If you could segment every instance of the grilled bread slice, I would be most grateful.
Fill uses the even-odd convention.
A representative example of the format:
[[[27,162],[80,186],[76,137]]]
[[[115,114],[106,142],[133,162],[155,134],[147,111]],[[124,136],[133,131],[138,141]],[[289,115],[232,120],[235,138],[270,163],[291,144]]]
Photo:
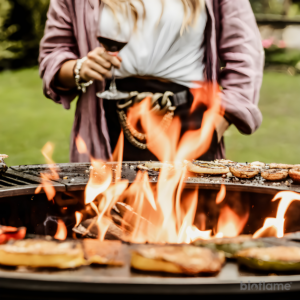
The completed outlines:
[[[259,248],[251,248],[240,251],[236,254],[239,264],[244,265],[252,269],[258,270],[273,271],[300,271],[300,247],[278,246],[277,247]]]
[[[288,177],[289,171],[286,169],[269,169],[261,172],[261,175],[264,179],[272,181],[278,181],[286,179]]]
[[[299,183],[300,183],[300,168],[295,168],[297,169],[290,169],[289,171],[289,175],[293,180],[294,182]]]
[[[188,171],[199,174],[219,175],[221,175],[229,173],[229,168],[223,164],[216,163],[212,162],[200,161],[192,161],[194,162],[190,162],[187,167]]]
[[[145,247],[140,247],[132,253],[131,262],[132,268],[143,271],[147,271],[164,272],[178,274],[196,275],[200,273],[215,273],[220,271],[225,260],[224,252],[216,252],[206,248],[191,246],[143,246]]]
[[[230,172],[235,176],[239,178],[248,179],[252,178],[258,175],[260,171],[259,169],[251,167],[252,166],[237,165],[236,166],[230,167]]]
[[[75,268],[85,264],[83,248],[79,242],[71,241],[73,242],[64,242],[41,240],[26,239],[26,240],[11,241],[6,244],[0,246],[0,264],[10,266],[23,266],[37,268],[42,268],[46,267],[64,269]]]

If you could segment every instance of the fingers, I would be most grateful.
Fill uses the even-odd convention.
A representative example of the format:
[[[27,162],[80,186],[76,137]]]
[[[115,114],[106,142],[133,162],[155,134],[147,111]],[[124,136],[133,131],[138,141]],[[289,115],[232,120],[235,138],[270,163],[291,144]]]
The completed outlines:
[[[95,62],[101,66],[109,70],[111,67],[111,62],[105,59],[101,56],[104,52],[102,51],[93,51],[89,53],[88,52],[87,58]],[[101,47],[100,49],[102,49]]]
[[[99,57],[99,56],[103,59],[108,62],[112,65],[117,68],[120,68],[121,64],[120,65],[120,60],[117,56],[113,56],[107,53],[104,48],[99,47],[97,48],[96,48],[93,54],[92,53],[93,57],[95,57],[94,54]]]
[[[109,78],[112,76],[110,71],[112,66],[119,69],[121,67],[121,63],[122,59],[117,56],[113,56],[107,53],[104,48],[98,47],[92,51],[87,54],[88,59],[83,63],[80,74],[81,78],[86,81],[93,80],[98,80],[102,81],[105,78]]]
[[[90,60],[86,62],[88,63],[87,64],[88,68],[98,73],[103,77],[107,78],[111,76],[110,67],[109,69],[104,67],[101,65],[95,62],[95,61]]]
[[[88,68],[89,67],[85,68],[83,66],[80,73],[80,77],[85,81],[96,80],[103,81],[104,79],[104,77],[100,74],[92,69]]]

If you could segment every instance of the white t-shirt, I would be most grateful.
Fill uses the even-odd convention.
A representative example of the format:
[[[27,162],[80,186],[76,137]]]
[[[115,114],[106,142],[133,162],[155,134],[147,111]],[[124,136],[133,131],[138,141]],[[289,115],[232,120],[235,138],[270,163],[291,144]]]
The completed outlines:
[[[150,76],[169,80],[191,88],[199,86],[195,82],[204,81],[204,64],[203,59],[205,50],[204,39],[204,33],[207,21],[207,15],[204,2],[203,0],[201,12],[195,27],[189,26],[180,37],[180,31],[182,26],[184,15],[184,9],[181,0],[142,0],[145,6],[146,18],[142,18],[143,10],[142,5],[137,1],[133,2],[139,13],[139,17],[136,31],[133,31],[133,22],[131,18],[127,16],[125,21],[124,16],[116,12],[117,20],[108,6],[104,5],[100,18],[99,26],[100,26],[101,35],[114,40],[122,41],[122,32],[126,34],[130,32],[128,44],[120,51],[119,56],[123,59],[121,69],[116,70],[116,76],[120,78],[132,76]],[[161,18],[162,8],[162,1],[164,1],[164,10]]]

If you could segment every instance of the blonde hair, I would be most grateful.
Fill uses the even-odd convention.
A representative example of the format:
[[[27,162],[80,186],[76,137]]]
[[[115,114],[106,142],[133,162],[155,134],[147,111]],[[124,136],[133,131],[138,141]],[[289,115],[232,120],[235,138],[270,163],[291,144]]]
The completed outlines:
[[[195,26],[197,22],[199,15],[204,4],[204,0],[181,0],[184,10],[184,18],[180,32],[180,36],[189,26]],[[136,28],[139,15],[137,9],[132,2],[137,1],[143,6],[144,13],[142,17],[145,18],[146,14],[144,4],[142,0],[102,0],[102,2],[106,4],[113,12],[116,16],[115,11],[119,11],[125,14],[126,10],[125,5],[129,3],[129,5],[134,22],[134,27]],[[163,9],[160,18],[161,18],[163,13],[164,7],[164,0],[161,0]],[[150,1],[152,0],[147,0]]]

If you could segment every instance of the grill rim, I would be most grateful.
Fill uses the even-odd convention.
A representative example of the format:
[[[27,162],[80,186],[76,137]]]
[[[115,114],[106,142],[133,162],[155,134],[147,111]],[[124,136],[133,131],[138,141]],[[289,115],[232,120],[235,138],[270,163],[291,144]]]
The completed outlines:
[[[34,194],[35,189],[42,183],[41,178],[36,174],[42,170],[49,168],[49,166],[55,167],[59,169],[70,168],[84,168],[88,169],[91,165],[91,163],[62,163],[60,164],[56,164],[48,165],[50,164],[27,165],[12,166],[7,170],[6,174],[15,176],[22,180],[27,179],[37,183],[36,184],[22,185],[18,185],[14,187],[0,188],[0,198],[13,196],[17,196]],[[255,185],[227,182],[223,182],[221,177],[213,177],[220,179],[221,183],[186,182],[185,188],[189,189],[193,189],[197,188],[202,189],[219,190],[223,183],[228,191],[245,192],[274,195],[281,191],[290,191],[300,193],[300,185],[296,184],[292,184],[290,187],[286,186]],[[63,192],[84,190],[87,184],[87,180],[80,183],[76,182],[67,182],[62,179],[50,181],[57,192]],[[126,168],[128,173],[129,165],[133,165],[136,166],[141,163],[146,163],[144,162],[137,162],[125,161],[121,164],[123,165],[123,170],[126,174]],[[108,165],[116,166],[117,162],[107,162]],[[25,172],[35,172],[35,174],[29,174]],[[133,177],[128,181],[133,182]],[[151,183],[155,183],[157,181],[151,181]],[[5,173],[1,176],[5,177]],[[12,189],[16,189],[15,193]],[[44,193],[43,189],[40,193]],[[124,167],[127,163],[127,167]]]

